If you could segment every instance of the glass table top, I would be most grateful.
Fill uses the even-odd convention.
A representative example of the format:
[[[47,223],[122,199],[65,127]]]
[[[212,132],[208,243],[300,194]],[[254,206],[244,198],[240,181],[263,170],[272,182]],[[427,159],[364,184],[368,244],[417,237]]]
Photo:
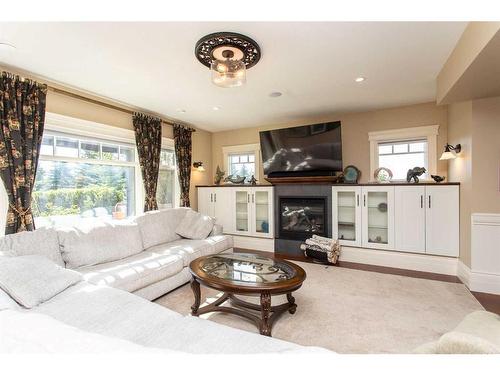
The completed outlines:
[[[296,275],[295,269],[288,264],[255,254],[238,253],[236,254],[219,254],[205,258],[200,264],[200,268],[210,276],[225,280],[252,284],[259,283],[266,283],[264,284],[276,283],[291,279]]]

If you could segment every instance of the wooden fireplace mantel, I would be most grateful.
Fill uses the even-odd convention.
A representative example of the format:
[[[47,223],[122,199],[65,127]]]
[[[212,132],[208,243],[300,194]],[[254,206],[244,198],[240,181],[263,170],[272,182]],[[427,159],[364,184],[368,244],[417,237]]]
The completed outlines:
[[[337,182],[338,176],[295,176],[291,177],[278,177],[272,178],[268,177],[264,178],[269,182],[274,185],[283,184],[291,184],[295,183],[302,184],[333,184]]]

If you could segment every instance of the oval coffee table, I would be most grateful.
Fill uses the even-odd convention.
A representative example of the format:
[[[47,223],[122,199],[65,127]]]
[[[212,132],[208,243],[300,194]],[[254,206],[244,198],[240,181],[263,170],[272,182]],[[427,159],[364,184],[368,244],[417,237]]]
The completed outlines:
[[[264,256],[248,253],[236,253],[232,254],[220,254],[200,257],[192,261],[189,266],[192,277],[191,284],[195,301],[191,308],[194,316],[216,311],[235,314],[254,321],[257,325],[261,334],[271,336],[272,325],[281,314],[288,310],[291,315],[295,313],[297,307],[292,292],[300,288],[306,277],[305,271],[296,264],[282,260],[278,260],[270,256]],[[201,297],[200,284],[223,292],[222,296],[212,303],[200,308]],[[271,306],[271,296],[286,294],[288,302],[275,306]],[[260,296],[260,305],[247,302],[238,298],[234,295]],[[225,301],[229,301],[232,306],[221,306]],[[259,314],[253,313],[252,310],[261,312]]]

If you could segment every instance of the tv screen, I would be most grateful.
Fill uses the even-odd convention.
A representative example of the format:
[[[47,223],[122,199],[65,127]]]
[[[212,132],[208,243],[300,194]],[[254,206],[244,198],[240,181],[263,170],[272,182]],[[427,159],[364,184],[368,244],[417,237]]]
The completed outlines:
[[[333,122],[260,132],[260,141],[263,160],[264,173],[268,176],[272,174],[277,175],[281,174],[286,175],[301,174],[314,172],[321,174],[342,171],[341,122]]]

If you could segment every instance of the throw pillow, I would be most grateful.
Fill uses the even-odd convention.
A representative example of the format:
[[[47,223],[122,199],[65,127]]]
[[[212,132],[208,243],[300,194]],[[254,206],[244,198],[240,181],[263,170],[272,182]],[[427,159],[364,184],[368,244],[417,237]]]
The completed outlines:
[[[37,255],[27,255],[29,256],[7,257],[0,257],[0,288],[6,292],[9,296],[21,305],[27,308],[32,308],[50,299],[66,289],[82,280],[81,274],[77,272],[62,268],[45,257]]]
[[[192,239],[205,239],[209,235],[213,228],[215,219],[209,216],[201,214],[190,209],[186,214],[183,219],[179,224],[176,229],[176,233],[185,238]]]

